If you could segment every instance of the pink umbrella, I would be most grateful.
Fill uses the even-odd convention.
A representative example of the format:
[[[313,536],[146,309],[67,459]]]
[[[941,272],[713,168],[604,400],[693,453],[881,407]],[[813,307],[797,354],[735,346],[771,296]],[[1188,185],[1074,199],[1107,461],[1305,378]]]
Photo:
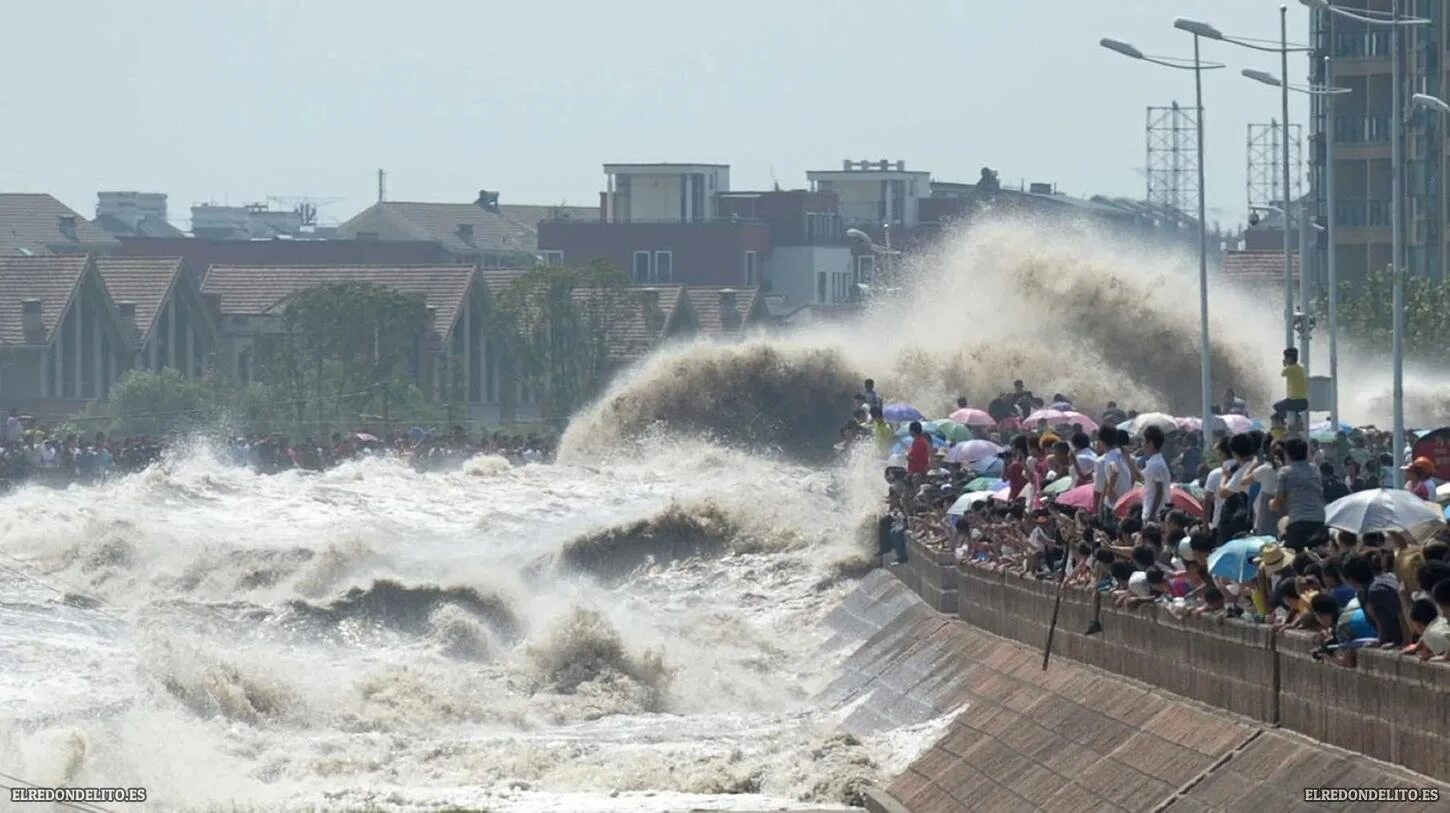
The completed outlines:
[[[1092,509],[1094,492],[1092,483],[1087,483],[1068,490],[1057,496],[1054,502],[1060,506],[1066,506],[1085,510]]]
[[[1197,518],[1202,518],[1204,513],[1203,507],[1199,500],[1186,490],[1177,485],[1172,485],[1170,491],[1170,499],[1173,508],[1184,511]],[[1144,489],[1143,485],[1138,485],[1118,500],[1114,506],[1114,514],[1119,518],[1125,518],[1134,506],[1142,503],[1144,495]]]
[[[946,460],[950,463],[974,463],[995,457],[1006,449],[992,442],[984,440],[972,440],[955,444],[947,453]]]
[[[981,426],[986,427],[993,426],[997,423],[989,414],[982,410],[971,408],[961,408],[952,413],[948,418],[954,422],[969,426]]]
[[[1080,412],[1068,410],[1041,409],[1035,411],[1024,419],[1024,424],[1030,427],[1035,425],[1040,420],[1046,420],[1050,426],[1064,425],[1080,425],[1085,433],[1098,430],[1098,423]]]
[[[1011,489],[1011,486],[1003,486],[1002,488],[992,493],[992,499],[1005,502],[1008,502]]]

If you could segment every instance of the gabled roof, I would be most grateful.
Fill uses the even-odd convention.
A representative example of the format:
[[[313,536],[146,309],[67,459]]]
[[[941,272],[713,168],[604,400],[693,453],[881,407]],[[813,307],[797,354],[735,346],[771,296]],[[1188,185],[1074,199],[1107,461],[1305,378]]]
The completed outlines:
[[[210,267],[217,265],[255,266],[296,266],[313,265],[358,266],[370,265],[387,267],[444,264],[451,260],[436,242],[387,240],[228,240],[183,237],[179,238],[122,238],[119,250],[108,253],[112,256],[143,257],[180,257],[184,268],[199,282]]]
[[[74,294],[88,266],[89,258],[85,255],[52,255],[28,257],[0,257],[0,344],[17,345],[49,343],[58,321]],[[43,342],[27,342],[24,329],[23,304],[26,299],[40,299],[44,338]]]
[[[601,212],[598,206],[591,207],[559,205],[555,206],[539,205],[500,205],[500,214],[507,220],[536,231],[539,223],[546,220],[565,220],[573,222],[598,222],[602,220]]]
[[[426,305],[436,309],[436,319],[432,329],[446,336],[461,313],[478,272],[472,265],[434,265],[398,267],[300,266],[263,267],[249,266],[212,266],[202,282],[202,293],[220,296],[220,309],[223,314],[258,316],[275,314],[286,299],[306,288],[321,284],[344,282],[363,282],[387,286],[403,292],[421,295]]]
[[[96,266],[115,303],[129,302],[135,304],[135,344],[142,347],[154,328],[157,317],[174,288],[181,273],[181,258],[97,258]]]
[[[116,239],[84,218],[49,194],[0,193],[0,256],[27,256],[62,253],[84,253],[90,249],[114,247],[119,245]],[[62,231],[61,225],[62,218],[74,218],[73,236]]]
[[[614,304],[625,309],[624,313],[614,313],[608,326],[606,356],[613,361],[626,361],[636,359],[648,354],[694,317],[682,285],[656,285],[652,286],[632,286],[627,289],[629,302]],[[576,289],[573,293],[574,300],[584,307],[601,299],[598,289]]]
[[[529,273],[531,269],[481,269],[480,274],[491,296],[495,298],[504,291],[516,281]]]
[[[1223,262],[1223,272],[1225,276],[1243,280],[1282,280],[1283,270],[1283,252],[1270,250],[1225,251]],[[1300,265],[1298,253],[1290,253],[1291,277],[1298,279]]]
[[[501,214],[471,203],[387,202],[375,204],[339,226],[338,233],[346,238],[357,238],[359,233],[376,230],[384,237],[383,230],[368,227],[378,217],[412,239],[440,242],[453,254],[519,252],[533,253],[537,251],[536,228],[507,219]],[[471,235],[461,233],[459,226],[470,227]]]
[[[768,317],[763,299],[759,296],[759,289],[754,287],[712,286],[686,286],[685,291],[697,321],[699,334],[713,338],[738,335],[748,328],[759,323]],[[736,315],[731,325],[726,326],[722,300],[730,293],[734,294]]]
[[[144,217],[133,226],[112,215],[102,214],[96,217],[93,222],[96,227],[114,236],[121,236],[151,238],[180,238],[186,236],[183,231],[166,221],[155,217]]]

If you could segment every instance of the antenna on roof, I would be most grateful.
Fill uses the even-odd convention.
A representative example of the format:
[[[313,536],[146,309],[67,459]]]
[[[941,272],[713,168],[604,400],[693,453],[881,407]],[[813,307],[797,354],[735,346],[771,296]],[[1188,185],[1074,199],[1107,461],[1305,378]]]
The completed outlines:
[[[377,171],[377,200],[379,204],[386,201],[386,171],[380,167]]]

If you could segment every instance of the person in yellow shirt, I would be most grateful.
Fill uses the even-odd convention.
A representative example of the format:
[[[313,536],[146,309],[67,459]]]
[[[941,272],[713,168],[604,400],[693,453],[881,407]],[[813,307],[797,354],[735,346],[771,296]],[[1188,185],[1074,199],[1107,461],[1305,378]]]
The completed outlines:
[[[1282,419],[1290,413],[1307,413],[1309,408],[1307,372],[1299,362],[1299,354],[1296,348],[1291,347],[1285,349],[1283,356],[1283,367],[1281,375],[1285,378],[1287,397],[1273,404],[1274,417]]]
[[[896,440],[895,430],[885,421],[881,407],[877,405],[872,405],[869,411],[872,433],[880,456],[884,458],[888,456]]]

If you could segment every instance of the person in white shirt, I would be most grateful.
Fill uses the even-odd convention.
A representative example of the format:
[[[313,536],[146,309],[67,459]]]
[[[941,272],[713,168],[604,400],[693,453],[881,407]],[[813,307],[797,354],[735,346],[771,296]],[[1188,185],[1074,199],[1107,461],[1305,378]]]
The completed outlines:
[[[1204,506],[1206,515],[1210,518],[1210,529],[1216,529],[1221,515],[1223,502],[1218,495],[1219,490],[1236,466],[1236,462],[1229,452],[1227,437],[1220,437],[1213,447],[1222,463],[1212,469],[1204,480],[1205,499]]]
[[[1091,448],[1091,441],[1087,434],[1082,432],[1076,432],[1071,439],[1074,450],[1073,472],[1074,476],[1074,485],[1081,485],[1093,481],[1098,458]]]
[[[1252,529],[1252,506],[1249,506],[1249,516],[1245,522],[1241,516],[1233,529],[1226,526],[1226,502],[1240,494],[1246,495],[1255,482],[1254,476],[1259,464],[1255,456],[1258,444],[1248,434],[1238,434],[1229,439],[1229,448],[1234,458],[1235,465],[1231,474],[1219,487],[1216,496],[1222,505],[1217,512],[1218,529],[1221,543],[1241,532],[1246,532]]]
[[[24,435],[25,430],[23,421],[28,419],[28,416],[20,416],[18,409],[12,408],[6,420],[4,430],[4,441],[8,443],[13,443],[21,441]]]
[[[1094,482],[1094,502],[1096,514],[1106,516],[1111,513],[1118,500],[1132,488],[1134,479],[1133,474],[1119,447],[1119,437],[1115,430],[1109,428],[1101,431],[1099,441],[1102,452],[1095,467]]]
[[[1160,427],[1150,426],[1144,430],[1144,443],[1148,458],[1143,470],[1143,479],[1144,489],[1142,518],[1144,522],[1155,521],[1165,509],[1169,501],[1172,477],[1171,472],[1162,453],[1164,434]]]

